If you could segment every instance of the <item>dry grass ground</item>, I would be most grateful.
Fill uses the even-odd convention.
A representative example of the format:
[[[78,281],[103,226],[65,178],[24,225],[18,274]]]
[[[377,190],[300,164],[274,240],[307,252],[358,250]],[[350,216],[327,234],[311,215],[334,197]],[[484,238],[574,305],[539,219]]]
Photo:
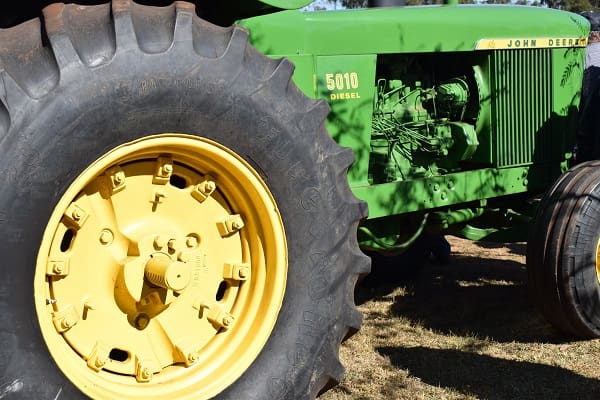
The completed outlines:
[[[578,341],[562,337],[547,324],[530,303],[527,295],[524,244],[477,244],[450,237],[453,252],[452,261],[449,265],[429,265],[412,279],[396,279],[388,272],[374,268],[374,273],[357,289],[356,297],[365,318],[362,330],[343,345],[340,356],[347,369],[345,377],[340,385],[323,396],[324,400],[461,399],[563,399],[600,400],[600,340]]]

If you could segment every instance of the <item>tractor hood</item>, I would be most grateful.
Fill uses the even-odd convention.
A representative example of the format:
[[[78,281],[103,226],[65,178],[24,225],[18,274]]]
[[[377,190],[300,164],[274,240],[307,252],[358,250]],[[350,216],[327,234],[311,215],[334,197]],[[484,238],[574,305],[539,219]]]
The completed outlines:
[[[518,47],[582,47],[586,46],[589,29],[589,22],[579,15],[547,8],[519,6],[464,5],[458,6],[428,6],[331,11],[302,12],[298,11],[283,11],[238,22],[249,29],[253,45],[267,54],[279,55],[288,54],[314,54],[318,55],[392,53],[454,51],[466,51]]]
[[[290,10],[299,9],[311,3],[314,0],[221,0],[217,1],[213,0],[205,1],[193,1],[197,4],[197,8],[201,17],[211,22],[224,26],[230,25],[237,20],[271,13],[282,10]]]

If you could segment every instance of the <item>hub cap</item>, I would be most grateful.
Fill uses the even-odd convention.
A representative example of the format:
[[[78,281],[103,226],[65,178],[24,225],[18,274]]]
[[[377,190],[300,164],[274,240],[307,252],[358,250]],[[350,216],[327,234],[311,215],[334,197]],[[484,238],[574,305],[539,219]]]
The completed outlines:
[[[35,298],[40,326],[52,356],[68,378],[85,393],[95,398],[210,398],[234,382],[258,355],[271,333],[283,300],[287,270],[287,251],[283,225],[274,200],[266,185],[252,167],[228,148],[209,140],[185,135],[166,134],[149,137],[117,147],[96,161],[76,179],[59,202],[47,226],[39,254],[35,276]]]

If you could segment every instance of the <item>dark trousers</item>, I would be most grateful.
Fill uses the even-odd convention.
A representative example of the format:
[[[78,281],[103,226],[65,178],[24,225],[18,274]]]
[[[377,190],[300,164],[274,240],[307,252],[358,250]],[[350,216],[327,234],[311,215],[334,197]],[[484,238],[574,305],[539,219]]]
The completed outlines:
[[[580,110],[580,115],[579,126],[577,136],[577,143],[576,156],[577,162],[587,161],[600,158],[600,67],[593,66],[586,69],[584,73],[582,96]]]

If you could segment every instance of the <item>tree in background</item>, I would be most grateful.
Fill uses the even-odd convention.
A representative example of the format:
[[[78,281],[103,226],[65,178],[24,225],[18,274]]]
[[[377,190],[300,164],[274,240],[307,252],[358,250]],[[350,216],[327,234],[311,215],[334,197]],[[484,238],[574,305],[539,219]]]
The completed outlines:
[[[568,11],[579,12],[591,10],[598,10],[600,6],[600,0],[542,0],[542,4],[546,5],[551,8],[555,8],[564,10]]]
[[[345,7],[350,8],[364,8],[368,6],[368,1],[366,0],[342,0],[342,2],[341,2]]]

